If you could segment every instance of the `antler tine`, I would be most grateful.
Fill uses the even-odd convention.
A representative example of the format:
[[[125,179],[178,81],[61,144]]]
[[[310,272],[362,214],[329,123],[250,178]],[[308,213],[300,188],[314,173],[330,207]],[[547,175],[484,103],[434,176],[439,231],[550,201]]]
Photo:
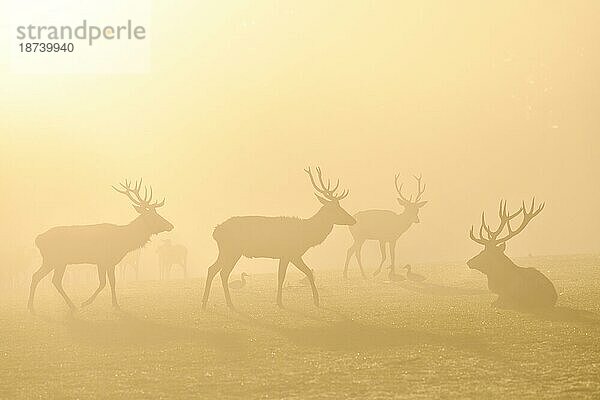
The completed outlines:
[[[317,173],[318,185],[315,180],[310,167],[304,170],[309,176],[312,184],[315,190],[329,200],[340,200],[344,198],[348,195],[349,191],[345,190],[339,195],[334,194],[338,189],[340,184],[340,180],[338,178],[335,185],[332,189],[331,186],[331,179],[327,179],[327,184],[325,184],[320,166],[315,168]]]
[[[470,233],[470,238],[474,241],[479,244],[484,245],[486,244],[486,242],[481,236],[481,232],[480,234],[480,238],[477,238],[474,234],[474,228],[475,227],[471,226]]]
[[[321,194],[326,195],[326,194],[317,184],[313,176],[312,172],[311,167],[308,167],[305,171],[309,176],[314,189]],[[318,166],[317,169],[317,173],[321,172],[320,171],[320,169]]]
[[[490,241],[495,239],[494,232],[492,232],[485,220],[485,212],[482,212],[482,226],[485,230],[487,234],[488,238]]]
[[[508,234],[503,238],[497,240],[496,243],[503,243],[522,232],[523,230],[533,218],[539,214],[545,207],[545,203],[543,203],[536,208],[535,207],[535,197],[533,197],[531,206],[528,212],[524,201],[522,202],[522,206],[520,210],[516,213],[507,217],[506,220],[506,224],[508,228]],[[510,225],[510,220],[522,212],[523,214],[523,219],[520,226],[516,229],[514,231]]]
[[[412,195],[410,200],[405,198],[405,197],[402,193],[402,191],[403,183],[400,184],[400,186],[398,186],[398,180],[400,176],[400,174],[396,174],[395,177],[395,186],[398,194],[402,203],[411,203],[412,201]]]
[[[122,190],[114,186],[112,186],[116,191],[127,196],[134,204],[141,207],[152,208],[157,208],[163,206],[165,202],[165,198],[160,202],[151,203],[153,196],[153,191],[152,186],[144,186],[144,194],[143,199],[140,193],[142,187],[143,179],[139,179],[134,182],[132,188],[132,181],[126,180],[119,185],[124,189]]]
[[[137,194],[136,193],[131,187],[131,182],[127,180],[126,179],[124,183],[120,183],[120,185],[125,190],[121,190],[114,186],[112,186],[114,190],[115,190],[120,193],[126,195],[132,202],[138,206],[142,206],[143,205],[141,200]],[[137,199],[133,197],[131,193],[132,193],[136,194]]]
[[[331,193],[329,189],[330,189],[330,180],[328,180],[328,182],[327,187],[324,183],[322,175],[322,171],[321,171],[320,167],[316,167],[318,179],[322,189],[323,190],[322,193],[327,196]]]
[[[421,182],[422,176],[420,173],[419,176],[414,175],[416,176],[413,177],[417,180],[418,186],[417,195],[415,199],[415,203],[416,202],[420,201],[421,197],[423,194],[425,190],[426,186],[424,183],[422,189],[421,186]]]

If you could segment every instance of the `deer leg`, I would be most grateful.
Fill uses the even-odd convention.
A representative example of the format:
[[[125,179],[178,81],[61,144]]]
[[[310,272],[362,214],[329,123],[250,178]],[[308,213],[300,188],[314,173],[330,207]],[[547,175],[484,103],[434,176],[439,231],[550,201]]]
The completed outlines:
[[[354,254],[356,250],[355,249],[356,243],[355,241],[347,251],[343,275],[344,279],[347,279],[348,277],[348,269],[349,263],[351,258]]]
[[[101,266],[98,266],[98,272],[99,286],[89,299],[82,303],[82,307],[85,307],[89,305],[94,301],[97,296],[103,289],[106,285],[106,268]]]
[[[382,240],[379,241],[380,246],[381,256],[381,261],[378,268],[374,273],[373,276],[375,276],[379,274],[380,273],[385,260],[386,260],[386,250],[385,246],[386,242]]]
[[[364,241],[357,243],[356,248],[356,257],[360,270],[363,279],[366,279],[366,275],[365,275],[362,263],[362,259],[361,255],[362,247],[364,243]]]
[[[289,264],[289,260],[287,259],[282,258],[279,262],[278,273],[278,280],[277,301],[277,305],[282,308],[283,308],[282,297],[282,290],[287,270]]]
[[[42,279],[52,271],[53,267],[49,266],[43,262],[39,269],[32,275],[32,279],[30,287],[30,292],[28,302],[28,310],[34,315],[34,309],[33,305],[36,288],[40,281]]]
[[[210,266],[208,270],[207,275],[204,291],[202,302],[202,309],[206,309],[206,304],[208,299],[212,283],[214,277],[221,268],[220,263],[220,255],[217,260],[214,264]]]
[[[391,264],[391,268],[394,269],[395,269],[395,253],[396,241],[392,241],[390,242],[389,243],[390,250]]]
[[[292,260],[292,263],[301,271],[306,275],[309,280],[312,290],[313,296],[313,300],[316,307],[319,307],[319,295],[314,281],[314,277],[312,272],[310,268],[305,264],[301,257]]]
[[[63,298],[71,310],[71,311],[75,311],[76,307],[75,306],[65,291],[62,284],[64,275],[65,275],[65,271],[67,267],[66,265],[62,265],[59,267],[54,269],[54,274],[52,277],[52,283],[58,292]]]
[[[117,300],[115,283],[116,285],[115,278],[115,266],[111,266],[113,267],[108,268],[107,273],[111,291],[112,304],[114,308],[119,309],[119,306]]]

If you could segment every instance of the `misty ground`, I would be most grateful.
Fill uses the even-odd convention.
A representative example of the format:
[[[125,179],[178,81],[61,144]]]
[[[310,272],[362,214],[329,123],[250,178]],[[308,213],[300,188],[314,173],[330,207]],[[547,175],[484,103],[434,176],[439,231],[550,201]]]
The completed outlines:
[[[226,310],[219,279],[215,279],[208,311],[202,312],[199,307],[202,280],[145,281],[120,284],[119,293],[123,312],[111,310],[108,287],[91,307],[71,318],[48,278],[41,283],[37,299],[38,317],[25,313],[25,291],[0,294],[0,398],[213,398],[219,397],[260,398],[433,398],[437,397],[490,398],[598,398],[600,391],[600,264],[588,258],[524,259],[523,264],[536,265],[553,280],[560,294],[558,309],[547,315],[531,315],[493,309],[489,306],[494,297],[487,293],[484,277],[462,265],[417,265],[414,270],[428,277],[426,284],[387,283],[380,279],[363,282],[354,268],[350,282],[343,282],[340,271],[315,272],[324,307],[314,309],[309,287],[289,287],[284,291],[285,311],[275,307],[275,274],[253,275],[247,287],[231,293],[240,313]],[[66,289],[79,304],[94,288],[92,282],[86,286],[70,284]],[[287,280],[292,285],[302,277],[291,268]]]

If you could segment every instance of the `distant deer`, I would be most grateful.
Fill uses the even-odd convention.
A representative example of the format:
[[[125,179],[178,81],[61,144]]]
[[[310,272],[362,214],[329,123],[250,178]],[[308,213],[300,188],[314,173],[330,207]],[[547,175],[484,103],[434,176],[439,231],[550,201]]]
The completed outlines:
[[[139,280],[139,263],[141,255],[141,247],[126,254],[119,264],[120,275],[120,279],[125,282],[127,275],[127,269],[133,269],[135,274],[135,281]]]
[[[481,252],[467,262],[469,268],[478,270],[488,276],[488,286],[491,291],[499,296],[493,305],[502,308],[532,309],[553,307],[557,299],[557,293],[551,281],[537,269],[520,267],[515,264],[504,254],[506,247],[506,242],[520,233],[527,226],[529,222],[543,210],[544,204],[536,208],[534,198],[528,212],[524,202],[521,208],[516,212],[512,214],[508,211],[506,201],[500,201],[499,212],[500,224],[496,230],[491,230],[485,220],[485,213],[482,213],[481,225],[478,237],[476,237],[471,226],[470,238],[477,243],[486,247]],[[520,226],[514,230],[511,226],[510,221],[522,214],[523,218]],[[498,237],[506,227],[508,233],[503,237]]]
[[[331,232],[334,225],[353,225],[356,220],[340,206],[339,202],[347,196],[349,191],[336,194],[339,184],[339,179],[332,189],[330,179],[325,185],[320,168],[316,168],[318,185],[310,168],[304,170],[309,176],[317,198],[323,205],[316,214],[307,219],[284,217],[243,216],[231,218],[215,228],[213,236],[218,245],[219,253],[217,260],[208,270],[202,303],[203,310],[206,306],[212,282],[216,273],[220,271],[225,297],[228,307],[233,308],[229,291],[228,280],[230,273],[241,256],[252,258],[266,258],[279,259],[277,304],[282,307],[282,289],[289,262],[293,264],[309,278],[312,291],[314,304],[319,307],[319,297],[312,272],[301,258],[307,250],[323,242]]]
[[[348,268],[351,257],[355,254],[362,276],[366,279],[362,264],[361,255],[361,250],[363,245],[366,240],[375,240],[379,241],[381,254],[381,261],[378,269],[374,272],[374,276],[379,274],[386,259],[386,243],[389,244],[390,251],[391,265],[395,267],[395,249],[397,240],[403,233],[407,231],[412,224],[420,222],[418,215],[419,209],[425,205],[428,201],[420,201],[425,189],[425,185],[421,186],[421,177],[415,177],[418,184],[417,194],[414,201],[412,200],[413,196],[408,199],[402,194],[402,188],[403,184],[398,185],[399,175],[395,175],[395,184],[396,190],[399,196],[397,200],[400,205],[404,207],[404,211],[399,214],[389,210],[368,210],[359,212],[354,215],[357,223],[349,228],[354,240],[347,252],[343,276],[346,280],[348,276]]]
[[[149,240],[151,235],[173,230],[173,225],[157,213],[156,209],[164,205],[164,198],[160,203],[152,202],[152,187],[149,192],[145,186],[143,199],[140,194],[141,180],[132,187],[128,181],[120,185],[122,190],[112,186],[116,191],[127,196],[133,203],[133,207],[140,215],[128,225],[103,224],[79,226],[65,226],[53,228],[37,237],[35,242],[43,258],[41,267],[33,274],[28,303],[28,308],[33,314],[34,310],[33,304],[36,288],[40,280],[50,272],[54,271],[52,282],[71,310],[76,310],[75,306],[64,290],[62,284],[63,277],[67,265],[74,264],[96,264],[98,269],[99,286],[92,296],[81,305],[86,306],[92,303],[105,286],[107,274],[111,287],[112,303],[114,307],[118,308],[115,287],[115,267],[127,253],[135,249],[143,247]]]
[[[169,279],[171,270],[174,265],[179,265],[183,271],[184,278],[187,278],[187,256],[188,252],[185,246],[177,244],[173,245],[170,239],[163,240],[163,244],[158,247],[156,251],[158,255],[159,271],[161,280]]]

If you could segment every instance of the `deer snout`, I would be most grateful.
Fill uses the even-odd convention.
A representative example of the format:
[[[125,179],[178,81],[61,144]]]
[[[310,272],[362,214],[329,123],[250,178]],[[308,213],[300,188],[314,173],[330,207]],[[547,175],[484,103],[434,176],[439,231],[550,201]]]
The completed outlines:
[[[471,269],[476,269],[476,263],[475,263],[473,258],[470,259],[466,262],[467,266]]]
[[[169,232],[173,230],[174,228],[173,224],[169,223],[168,222],[166,229],[167,232]]]

